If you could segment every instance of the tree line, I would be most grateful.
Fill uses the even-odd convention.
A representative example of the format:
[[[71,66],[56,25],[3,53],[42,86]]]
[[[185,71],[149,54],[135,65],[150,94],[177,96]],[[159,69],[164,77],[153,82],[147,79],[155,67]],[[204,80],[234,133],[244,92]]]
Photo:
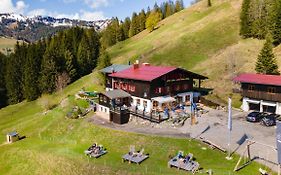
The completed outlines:
[[[182,0],[176,0],[175,2],[171,1],[165,2],[159,6],[156,2],[152,11],[149,7],[146,11],[142,10],[138,14],[134,12],[131,18],[127,17],[124,22],[115,17],[106,29],[99,33],[92,29],[85,29],[77,27],[58,32],[54,36],[46,38],[30,44],[18,42],[15,46],[14,52],[7,55],[0,53],[0,108],[8,104],[15,104],[24,100],[31,101],[36,99],[45,93],[49,94],[53,92],[61,90],[69,84],[83,76],[91,73],[93,69],[97,67],[100,69],[111,64],[109,55],[106,51],[106,48],[113,45],[118,42],[125,40],[137,34],[146,29],[153,30],[159,21],[185,8]]]
[[[4,106],[6,103],[13,104],[26,100],[31,101],[37,99],[42,93],[51,93],[61,89],[83,76],[89,74],[96,67],[100,53],[100,35],[93,29],[84,29],[76,27],[64,31],[58,32],[55,36],[45,39],[39,40],[38,42],[29,44],[18,42],[15,46],[14,52],[9,55],[4,55],[0,53],[0,106]]]
[[[243,0],[242,6],[242,10],[240,16],[241,21],[240,24],[240,35],[245,38],[252,38],[250,37],[261,39],[265,39],[267,34],[270,33],[271,36],[272,34],[273,44],[277,45],[281,43],[281,1],[279,0]]]
[[[120,21],[117,17],[113,18],[112,19],[112,23],[103,31],[102,32],[101,42],[103,47],[108,47],[113,45],[117,43],[118,42],[125,40],[141,32],[146,29],[150,31],[154,30],[156,26],[159,21],[166,18],[171,15],[180,11],[185,8],[184,7],[183,0],[176,0],[175,2],[173,1],[164,2],[159,6],[156,2],[152,10],[149,6],[145,12],[144,8],[140,13],[133,12],[132,17],[127,17],[124,21]]]
[[[255,69],[257,73],[262,74],[266,74],[279,75],[280,73],[278,69],[278,66],[276,58],[273,52],[273,47],[281,44],[281,0],[243,0],[241,13],[240,16],[240,35],[244,38],[249,38],[266,39],[263,47],[258,56]]]

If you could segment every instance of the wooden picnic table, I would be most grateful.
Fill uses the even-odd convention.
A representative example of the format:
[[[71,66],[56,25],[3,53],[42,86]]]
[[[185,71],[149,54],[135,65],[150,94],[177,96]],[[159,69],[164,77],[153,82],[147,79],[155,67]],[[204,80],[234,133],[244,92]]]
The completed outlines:
[[[147,155],[142,155],[140,156],[136,154],[135,156],[135,154],[129,155],[130,154],[125,154],[122,158],[122,160],[123,162],[128,161],[129,163],[133,163],[131,162],[139,164],[145,160],[146,159],[150,157]]]

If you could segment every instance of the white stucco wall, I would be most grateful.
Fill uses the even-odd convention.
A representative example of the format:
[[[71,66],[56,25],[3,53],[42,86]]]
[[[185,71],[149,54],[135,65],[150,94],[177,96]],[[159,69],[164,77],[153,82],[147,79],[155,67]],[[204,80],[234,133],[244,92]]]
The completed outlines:
[[[137,101],[139,98],[140,102],[140,105],[138,107],[139,110],[143,110],[144,109],[144,105],[143,105],[144,103],[142,102],[146,101],[147,103],[147,108],[145,110],[146,112],[150,112],[152,108],[152,104],[151,100],[146,99],[133,96],[132,97],[133,101],[132,102],[132,106],[136,106],[137,105]]]
[[[109,115],[110,113],[109,108],[102,105],[98,105],[97,107],[97,111],[100,112],[101,112],[105,113]]]
[[[255,102],[255,105],[257,101],[258,102],[260,106],[260,112],[263,112],[263,106],[275,106],[276,104],[276,112],[274,113],[279,114],[281,115],[281,103],[277,102],[266,101],[260,100],[251,99],[246,97],[244,97],[243,100],[241,108],[244,111],[248,111],[250,110],[249,105],[249,103],[251,103]]]

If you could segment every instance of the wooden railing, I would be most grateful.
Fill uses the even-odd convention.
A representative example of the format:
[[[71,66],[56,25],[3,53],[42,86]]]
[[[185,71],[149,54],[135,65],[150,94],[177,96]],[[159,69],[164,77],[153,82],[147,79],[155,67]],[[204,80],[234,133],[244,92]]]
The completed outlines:
[[[270,93],[262,91],[255,91],[247,90],[243,90],[242,93],[242,95],[246,97],[258,99],[272,101],[276,101],[281,102],[281,94],[277,93]]]
[[[167,117],[162,117],[164,116],[160,113],[156,114],[157,113],[151,113],[153,112],[147,113],[145,112],[140,110],[136,110],[132,108],[129,109],[131,115],[133,115],[137,117],[139,117],[143,119],[148,120],[155,123],[160,123],[164,121],[170,119]]]

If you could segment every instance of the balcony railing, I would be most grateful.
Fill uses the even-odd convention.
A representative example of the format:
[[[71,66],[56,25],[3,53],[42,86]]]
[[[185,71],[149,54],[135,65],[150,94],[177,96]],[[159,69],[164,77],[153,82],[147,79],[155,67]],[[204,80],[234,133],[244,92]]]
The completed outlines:
[[[246,97],[258,99],[272,101],[276,101],[281,102],[281,94],[277,93],[272,93],[261,91],[247,90],[243,90],[242,93],[242,95]]]

